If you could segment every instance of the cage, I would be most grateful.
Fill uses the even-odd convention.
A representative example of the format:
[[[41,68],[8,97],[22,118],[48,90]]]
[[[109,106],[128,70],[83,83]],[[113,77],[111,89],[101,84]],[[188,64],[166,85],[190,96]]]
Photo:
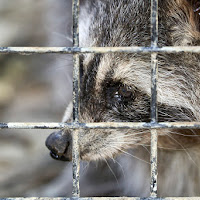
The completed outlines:
[[[92,200],[110,199],[116,200],[121,199],[125,200],[152,199],[170,199],[168,200],[177,199],[199,199],[199,197],[187,198],[176,197],[158,198],[157,195],[157,189],[159,186],[157,183],[157,129],[172,128],[178,128],[176,129],[184,128],[186,129],[191,128],[200,129],[200,122],[158,122],[157,117],[157,91],[158,69],[158,61],[157,57],[158,53],[174,53],[181,52],[200,53],[200,47],[196,46],[176,47],[158,47],[158,0],[151,0],[151,46],[147,47],[88,47],[87,48],[79,47],[79,0],[73,0],[73,48],[69,47],[0,47],[0,54],[20,54],[24,55],[37,54],[73,54],[73,61],[74,65],[73,76],[73,123],[53,123],[55,122],[47,123],[15,123],[11,122],[5,123],[0,123],[0,129],[73,129],[73,151],[72,155],[73,161],[73,199],[88,200]],[[84,53],[121,53],[119,52],[128,53],[147,53],[151,54],[151,123],[119,122],[82,123],[79,123],[79,90],[80,89],[79,70],[80,61],[79,54]],[[79,177],[80,164],[79,147],[78,140],[79,142],[79,129],[141,129],[143,128],[147,128],[151,130],[151,187],[150,191],[151,191],[150,197],[146,198],[134,197],[102,197],[80,198]],[[65,198],[52,197],[51,199],[60,200]],[[38,198],[39,199],[50,199],[48,198]],[[21,200],[25,198],[17,198]]]

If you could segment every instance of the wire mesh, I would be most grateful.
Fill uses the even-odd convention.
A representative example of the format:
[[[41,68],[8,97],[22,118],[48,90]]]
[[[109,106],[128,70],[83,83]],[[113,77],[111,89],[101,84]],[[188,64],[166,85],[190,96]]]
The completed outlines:
[[[151,0],[151,47],[93,47],[83,48],[79,47],[79,0],[73,0],[73,47],[0,47],[0,54],[8,54],[13,53],[26,55],[35,54],[60,53],[68,53],[73,54],[74,67],[73,76],[73,122],[71,123],[18,123],[0,123],[0,129],[61,129],[65,128],[74,129],[73,134],[73,150],[72,155],[73,161],[73,198],[81,200],[134,200],[146,200],[150,199],[161,200],[184,200],[188,199],[195,200],[200,198],[198,197],[177,197],[157,198],[157,128],[200,128],[200,122],[166,122],[158,123],[157,118],[157,91],[158,69],[158,62],[157,55],[159,52],[170,53],[187,52],[200,53],[200,47],[195,46],[185,47],[163,47],[159,48],[157,45],[158,41],[158,0]],[[118,123],[114,122],[86,123],[79,123],[79,91],[80,93],[79,66],[80,62],[79,57],[79,53],[117,53],[115,52],[126,53],[151,53],[151,122],[149,123],[122,122]],[[79,179],[80,160],[79,153],[79,129],[91,129],[93,128],[104,129],[140,129],[147,128],[151,130],[151,182],[150,197],[146,198],[134,197],[102,197],[80,198]],[[67,200],[71,198],[59,198],[55,197],[53,198],[33,198],[36,199],[45,200],[49,199],[60,200]],[[12,200],[34,199],[32,198],[5,198]]]

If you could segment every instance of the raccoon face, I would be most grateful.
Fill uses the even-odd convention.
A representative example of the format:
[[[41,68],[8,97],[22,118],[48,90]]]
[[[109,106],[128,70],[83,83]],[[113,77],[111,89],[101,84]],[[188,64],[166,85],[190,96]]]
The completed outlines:
[[[150,62],[151,58],[149,54],[130,54],[117,53],[113,54],[87,54],[81,56],[81,67],[80,122],[150,122],[151,69]],[[92,1],[82,1],[82,6],[80,26],[80,38],[81,46],[150,46],[150,6],[149,1],[133,0],[123,0],[103,1],[94,2]],[[200,86],[199,81],[200,75],[199,71],[200,55],[189,53],[181,53],[177,54],[158,54],[159,68],[158,91],[158,122],[168,121],[172,122],[177,121],[197,121],[200,119],[199,108],[199,102]],[[182,45],[199,45],[200,41],[199,22],[198,13],[194,13],[193,6],[197,4],[184,0],[162,0],[159,9],[159,45],[169,46]],[[112,158],[115,154],[124,153],[127,149],[132,148],[149,143],[150,139],[150,130],[99,130],[95,129],[85,130],[80,130],[80,153],[81,159],[88,160],[95,160],[108,158]],[[60,132],[51,134],[46,142],[48,148],[53,152],[52,156],[57,159],[66,160],[71,160],[71,132],[67,130],[60,134]],[[190,144],[194,145],[198,140],[181,138],[179,134],[199,134],[198,131],[170,130],[159,130],[159,144],[163,145],[176,147],[173,141],[169,140],[168,135],[170,134],[184,144]],[[87,12],[87,19],[85,16]]]

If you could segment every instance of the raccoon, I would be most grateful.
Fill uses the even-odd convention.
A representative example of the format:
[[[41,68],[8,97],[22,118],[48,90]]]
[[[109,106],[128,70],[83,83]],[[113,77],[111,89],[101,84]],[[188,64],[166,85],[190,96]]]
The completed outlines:
[[[151,80],[151,55],[142,53],[110,53],[106,54],[84,54],[80,56],[81,63],[80,68],[81,73],[80,112],[80,122],[150,122]],[[80,21],[80,47],[106,47],[151,46],[150,1],[142,0],[102,0],[98,1],[90,0],[81,0]],[[181,52],[183,53],[158,53],[158,63],[159,67],[158,72],[158,122],[195,121],[200,121],[200,115],[199,109],[200,105],[200,54]],[[194,177],[200,177],[198,166],[200,160],[194,161],[191,157],[189,152],[193,152],[197,155],[199,155],[200,130],[186,129],[158,129],[159,164],[159,177],[167,177],[166,163],[173,172],[178,158],[187,171],[188,183],[185,183],[184,175],[177,183],[173,183],[173,174],[166,180],[159,179],[160,188],[159,195],[163,196],[172,195],[196,195],[200,194],[199,190],[200,182]],[[159,35],[158,46],[196,46],[200,45],[200,32],[199,1],[179,0],[159,0]],[[108,129],[102,130],[98,129],[86,130],[81,129],[80,132],[80,155],[81,159],[86,161],[112,159],[117,155],[125,153],[130,149],[136,149],[142,146],[148,146],[150,142],[150,131],[145,129],[141,130],[112,130]],[[64,130],[50,134],[46,141],[46,145],[50,150],[53,158],[69,162],[72,158],[71,154],[72,148],[72,132],[68,130]],[[70,103],[66,110],[63,120],[65,122],[71,120],[72,104]],[[184,163],[185,157],[178,153],[181,149],[188,157],[190,161]],[[191,165],[195,168],[195,174],[190,173]],[[183,167],[179,170],[184,173]],[[193,187],[187,187],[190,183]],[[169,187],[170,179],[172,183]]]

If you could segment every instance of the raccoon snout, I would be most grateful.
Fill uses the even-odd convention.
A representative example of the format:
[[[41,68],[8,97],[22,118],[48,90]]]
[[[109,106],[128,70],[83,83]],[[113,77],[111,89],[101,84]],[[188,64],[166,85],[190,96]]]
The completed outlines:
[[[72,139],[71,134],[67,132],[63,133],[63,131],[56,131],[58,132],[54,132],[48,136],[45,143],[47,147],[50,151],[50,153],[51,157],[57,160],[66,161],[71,161],[72,159]]]

